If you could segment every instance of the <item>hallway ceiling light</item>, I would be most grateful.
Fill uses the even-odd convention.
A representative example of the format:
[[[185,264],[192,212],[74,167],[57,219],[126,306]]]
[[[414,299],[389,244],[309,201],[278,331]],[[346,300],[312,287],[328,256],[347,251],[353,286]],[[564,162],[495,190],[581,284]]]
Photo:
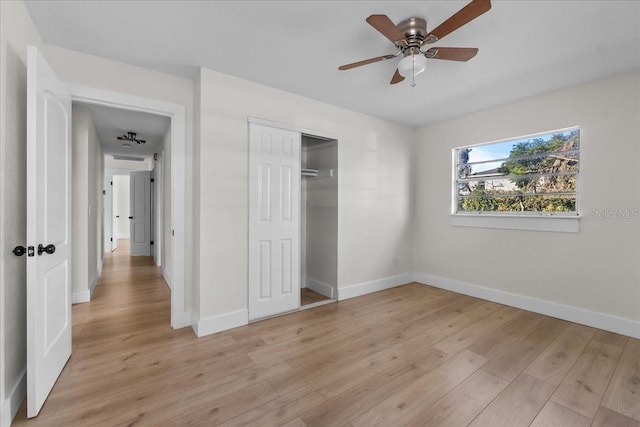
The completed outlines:
[[[138,133],[129,131],[127,132],[121,136],[116,137],[117,140],[121,140],[126,141],[135,142],[138,144],[142,144],[146,143],[146,140],[139,139],[137,138],[137,134]]]

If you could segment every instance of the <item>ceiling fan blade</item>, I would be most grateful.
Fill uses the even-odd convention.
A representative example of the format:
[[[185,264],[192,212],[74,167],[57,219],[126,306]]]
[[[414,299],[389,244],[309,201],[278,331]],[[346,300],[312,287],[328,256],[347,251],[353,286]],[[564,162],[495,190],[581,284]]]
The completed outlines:
[[[396,57],[396,55],[388,54],[390,55],[385,55],[353,63],[344,65],[343,65],[337,68],[340,70],[347,70],[361,66],[381,61],[391,59]]]
[[[377,30],[395,44],[395,43],[406,39],[404,35],[396,26],[390,19],[388,16],[381,14],[383,15],[372,15],[367,18],[366,21]]]
[[[396,84],[402,82],[404,79],[405,78],[401,75],[400,74],[397,68],[390,82],[390,84]]]
[[[491,0],[472,0],[472,1],[434,29],[427,35],[426,42],[431,43],[441,39],[447,35],[471,21],[491,9]]]
[[[426,51],[427,58],[446,60],[459,61],[467,61],[475,57],[478,52],[478,48],[437,47],[439,48],[431,48]]]

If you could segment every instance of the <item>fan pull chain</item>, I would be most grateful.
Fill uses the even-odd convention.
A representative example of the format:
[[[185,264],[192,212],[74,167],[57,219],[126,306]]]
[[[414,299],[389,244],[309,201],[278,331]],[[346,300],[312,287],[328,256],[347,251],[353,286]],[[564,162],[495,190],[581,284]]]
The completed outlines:
[[[412,57],[412,82],[411,86],[414,87],[416,86],[415,81],[415,54],[413,54]]]

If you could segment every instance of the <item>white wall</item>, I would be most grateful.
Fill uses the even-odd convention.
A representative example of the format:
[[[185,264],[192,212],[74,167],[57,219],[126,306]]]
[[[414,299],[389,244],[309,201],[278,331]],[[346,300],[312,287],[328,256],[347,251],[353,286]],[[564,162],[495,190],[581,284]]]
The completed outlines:
[[[17,245],[26,245],[26,93],[26,61],[28,44],[41,45],[41,40],[23,2],[0,1],[0,239],[2,243],[0,247],[0,427],[8,426],[22,401],[26,388],[26,263],[24,257],[15,257],[10,251]]]
[[[626,210],[640,212],[640,167],[640,73],[634,72],[551,93],[432,125],[419,130],[416,158],[417,164],[415,254],[414,262],[416,271],[424,274],[421,280],[433,284],[456,286],[468,291],[483,287],[487,296],[503,296],[504,292],[537,300],[514,299],[551,312],[556,309],[578,321],[586,322],[596,319],[600,328],[609,329],[616,324],[619,332],[640,335],[640,218],[595,219],[591,212]],[[579,233],[540,232],[454,227],[449,224],[451,203],[452,149],[456,147],[574,126],[581,128],[581,161],[579,200],[582,217]]]
[[[116,220],[116,235],[118,239],[130,239],[130,222],[129,218],[130,212],[130,179],[129,175],[113,175],[114,199],[114,215],[119,216]]]
[[[148,171],[152,170],[153,166],[153,162],[150,158],[144,161],[119,160],[115,160],[112,155],[106,155],[104,160],[106,168],[115,170],[138,171]]]
[[[72,289],[74,302],[87,302],[96,285],[97,279],[102,266],[103,256],[103,191],[104,172],[103,161],[104,157],[91,114],[88,108],[74,104],[72,115],[73,130],[72,191],[73,196],[72,217],[73,230],[72,237],[72,252],[73,256],[72,271]]]
[[[154,264],[157,266],[162,266],[162,246],[164,238],[164,224],[163,220],[164,208],[163,199],[164,189],[163,191],[164,183],[163,160],[162,153],[159,153],[156,161],[154,161],[153,177],[154,181],[153,186],[153,216],[154,214],[153,223],[154,230],[153,231],[154,244],[153,251]]]
[[[162,196],[163,204],[163,218],[162,243],[161,245],[162,273],[170,289],[172,282],[172,266],[171,247],[172,243],[171,232],[172,227],[171,204],[171,152],[168,148],[171,142],[171,130],[168,129],[163,138],[163,147],[165,147],[162,153],[162,177],[163,181],[162,188],[163,192]]]
[[[246,322],[248,253],[247,248],[247,201],[248,117],[251,116],[335,134],[338,140],[340,188],[339,195],[338,287],[347,297],[351,286],[387,278],[381,285],[410,280],[412,271],[411,234],[412,159],[415,133],[412,129],[206,69],[200,69],[200,134],[195,138],[199,140],[200,207],[199,218],[199,307],[200,323],[197,328],[199,334],[209,333],[221,327],[229,327]],[[397,268],[393,264],[393,258],[398,258]]]

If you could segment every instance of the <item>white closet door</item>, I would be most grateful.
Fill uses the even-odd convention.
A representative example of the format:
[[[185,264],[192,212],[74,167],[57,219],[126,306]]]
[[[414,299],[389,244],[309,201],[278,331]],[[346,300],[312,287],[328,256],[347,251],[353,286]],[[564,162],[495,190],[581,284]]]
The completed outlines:
[[[249,319],[253,320],[297,309],[300,303],[300,164],[301,137],[300,133],[250,123],[249,163]]]

